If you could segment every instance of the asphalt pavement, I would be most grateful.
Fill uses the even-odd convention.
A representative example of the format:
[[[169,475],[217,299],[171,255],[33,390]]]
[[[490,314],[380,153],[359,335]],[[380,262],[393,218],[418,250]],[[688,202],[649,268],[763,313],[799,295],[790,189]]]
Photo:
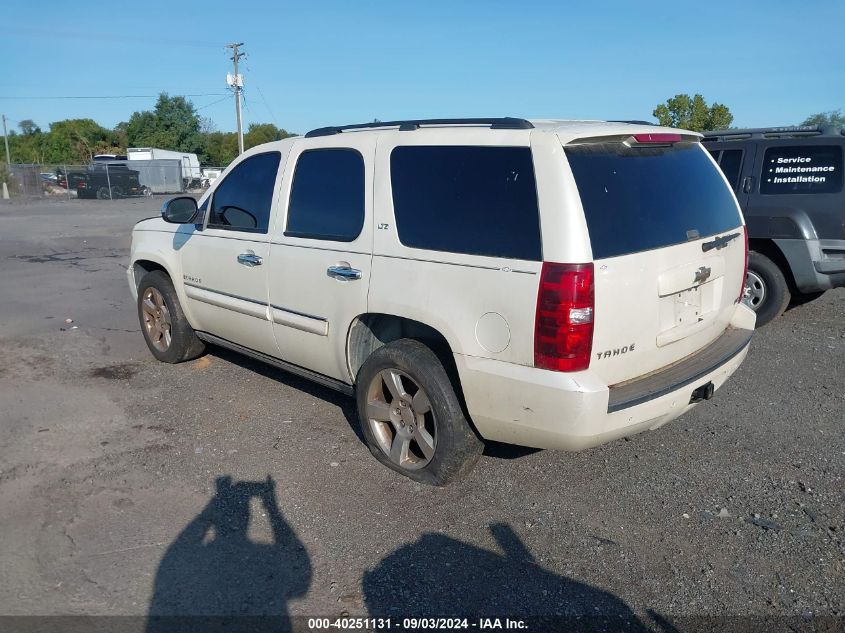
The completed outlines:
[[[266,615],[287,617],[538,616],[620,617],[651,630],[684,630],[696,617],[737,621],[743,616],[840,622],[845,610],[845,441],[845,291],[839,289],[792,310],[757,333],[745,364],[714,399],[661,429],[580,453],[525,450],[492,445],[467,479],[444,489],[418,485],[380,466],[362,443],[352,399],[217,348],[198,360],[176,366],[156,363],[144,344],[125,278],[131,227],[139,219],[156,214],[161,199],[112,201],[34,201],[0,206],[0,615]]]

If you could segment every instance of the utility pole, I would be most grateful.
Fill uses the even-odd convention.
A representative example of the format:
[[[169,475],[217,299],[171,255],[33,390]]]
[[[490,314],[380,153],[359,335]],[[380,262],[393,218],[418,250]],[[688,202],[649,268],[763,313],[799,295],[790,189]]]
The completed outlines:
[[[233,54],[232,59],[234,67],[234,73],[228,79],[227,83],[234,89],[237,121],[238,148],[239,154],[244,152],[241,107],[241,92],[243,84],[242,76],[238,72],[238,65],[239,59],[246,55],[238,50],[245,43],[230,43],[225,47],[233,49]]]
[[[2,116],[3,134],[4,138],[5,148],[6,161],[7,165],[10,165],[10,155],[9,148],[7,131],[6,126],[6,118],[4,113]]]

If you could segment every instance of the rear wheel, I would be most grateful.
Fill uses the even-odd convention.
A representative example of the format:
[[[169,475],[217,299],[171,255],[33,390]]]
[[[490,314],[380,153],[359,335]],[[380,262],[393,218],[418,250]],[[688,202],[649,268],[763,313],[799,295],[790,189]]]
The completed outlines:
[[[102,186],[97,189],[96,195],[97,199],[104,200],[111,199],[111,195],[108,187]]]
[[[160,361],[168,363],[178,363],[196,358],[204,352],[205,346],[195,334],[183,312],[171,280],[164,271],[152,271],[142,278],[138,291],[138,311],[140,324],[146,342],[152,354]]]
[[[748,269],[743,300],[746,305],[757,313],[756,327],[762,327],[783,313],[791,301],[791,293],[785,276],[776,263],[767,257],[752,250],[749,254]]]
[[[470,426],[463,412],[460,401],[441,362],[430,348],[416,340],[402,339],[388,344],[373,352],[360,369],[356,383],[356,395],[359,417],[367,444],[376,459],[390,468],[416,481],[434,485],[444,485],[465,475],[480,457],[484,445]]]

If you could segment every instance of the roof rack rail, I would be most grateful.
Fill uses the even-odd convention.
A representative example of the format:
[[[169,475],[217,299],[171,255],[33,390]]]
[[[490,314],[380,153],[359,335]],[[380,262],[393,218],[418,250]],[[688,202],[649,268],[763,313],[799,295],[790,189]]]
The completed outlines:
[[[401,131],[410,131],[418,129],[422,126],[456,126],[460,125],[475,126],[488,126],[492,129],[534,129],[533,125],[526,119],[507,117],[498,118],[468,118],[403,120],[357,124],[341,126],[332,126],[314,129],[305,134],[305,138],[335,135],[345,131],[396,127]]]
[[[845,134],[845,129],[829,126],[802,125],[798,126],[791,126],[731,129],[703,132],[704,141],[733,140],[739,140],[751,138],[777,138],[823,136],[836,136]]]

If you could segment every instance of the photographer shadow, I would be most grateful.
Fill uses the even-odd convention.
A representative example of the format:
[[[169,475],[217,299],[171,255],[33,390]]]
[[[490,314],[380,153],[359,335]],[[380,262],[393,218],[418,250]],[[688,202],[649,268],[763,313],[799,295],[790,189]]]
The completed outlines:
[[[166,551],[156,573],[146,629],[148,633],[179,631],[236,631],[241,630],[290,631],[292,627],[288,611],[288,600],[304,596],[310,586],[312,570],[310,560],[305,548],[279,511],[273,481],[269,476],[265,482],[242,481],[234,483],[229,476],[216,479],[217,492],[204,509],[182,531]],[[253,498],[259,499],[271,527],[272,543],[260,543],[250,540],[247,533],[250,521],[250,503]]]
[[[493,524],[489,528],[503,554],[493,552],[438,534],[425,534],[417,541],[397,549],[364,575],[363,587],[367,609],[371,617],[391,619],[400,622],[405,618],[468,618],[470,627],[484,618],[500,618],[505,629],[504,621],[525,618],[530,631],[596,631],[641,632],[649,630],[623,600],[602,589],[555,574],[542,568],[512,529],[507,524]]]

